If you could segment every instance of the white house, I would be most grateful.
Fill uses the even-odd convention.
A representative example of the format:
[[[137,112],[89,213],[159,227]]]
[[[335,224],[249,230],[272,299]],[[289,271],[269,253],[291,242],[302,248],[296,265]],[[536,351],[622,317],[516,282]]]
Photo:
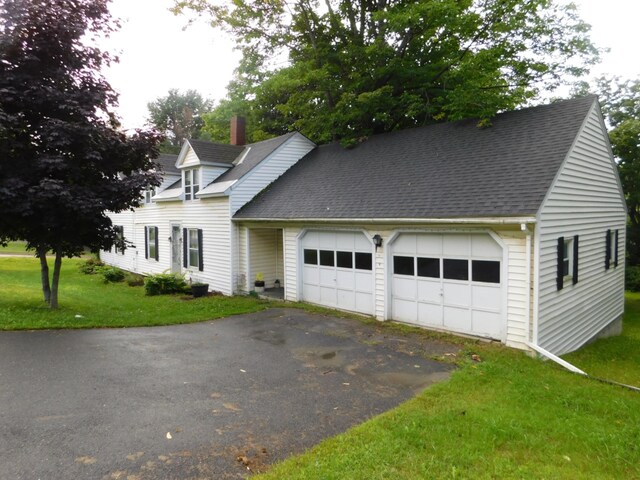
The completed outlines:
[[[576,349],[594,337],[620,329],[624,300],[625,202],[596,96],[591,96],[497,115],[489,128],[481,128],[472,120],[423,127],[373,136],[351,150],[335,144],[316,147],[299,133],[272,140],[281,144],[237,181],[232,172],[242,164],[239,149],[231,167],[196,194],[196,201],[185,199],[190,167],[223,169],[221,152],[200,155],[197,142],[187,143],[175,164],[183,179],[152,198],[157,202],[138,209],[129,224],[114,215],[114,223],[133,233],[136,245],[143,245],[144,226],[159,226],[159,260],[137,258],[137,250],[103,256],[111,263],[146,273],[170,268],[185,271],[179,262],[181,229],[185,229],[189,250],[183,255],[189,274],[210,282],[212,288],[226,293],[251,291],[256,272],[263,272],[268,287],[280,279],[286,300],[304,301],[446,331],[496,339],[516,348],[529,349],[533,344],[559,355]],[[289,160],[263,179],[257,169],[283,156]],[[201,232],[204,269],[195,269],[197,229]],[[174,262],[168,259],[173,244]]]

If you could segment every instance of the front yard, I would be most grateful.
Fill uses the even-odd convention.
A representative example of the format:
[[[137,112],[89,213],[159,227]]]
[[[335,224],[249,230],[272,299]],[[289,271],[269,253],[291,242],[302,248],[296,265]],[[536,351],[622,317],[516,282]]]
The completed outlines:
[[[464,343],[464,354],[453,360],[460,367],[448,382],[435,385],[408,402],[345,433],[326,441],[304,454],[285,461],[258,478],[264,480],[288,478],[308,479],[539,478],[640,478],[640,393],[570,373],[553,363],[531,358],[522,353],[496,345],[459,340]],[[248,297],[212,297],[196,300],[186,300],[180,297],[145,297],[142,288],[124,284],[104,285],[97,276],[86,276],[77,271],[78,262],[65,260],[61,279],[60,310],[52,313],[42,305],[38,283],[39,275],[37,260],[21,258],[0,258],[0,329],[133,326],[192,322],[268,308],[270,304]],[[601,340],[565,358],[592,375],[640,386],[640,294],[628,294],[623,336]],[[412,329],[390,325],[379,326],[414,335]],[[471,360],[471,354],[479,355],[479,361]]]

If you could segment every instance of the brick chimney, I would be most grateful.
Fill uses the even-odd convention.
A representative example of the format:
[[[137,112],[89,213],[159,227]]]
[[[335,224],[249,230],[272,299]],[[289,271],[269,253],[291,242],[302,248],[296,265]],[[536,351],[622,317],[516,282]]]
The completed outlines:
[[[245,118],[238,116],[232,116],[230,123],[230,141],[231,145],[243,145],[246,143],[245,130]]]

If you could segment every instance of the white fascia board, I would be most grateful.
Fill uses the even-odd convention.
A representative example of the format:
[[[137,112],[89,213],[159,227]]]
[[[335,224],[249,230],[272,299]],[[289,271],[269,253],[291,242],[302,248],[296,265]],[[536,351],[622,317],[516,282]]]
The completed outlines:
[[[199,191],[196,195],[197,198],[205,198],[212,197],[227,196],[231,188],[238,180],[232,180],[224,182],[214,183],[209,185],[205,188]]]
[[[472,217],[450,218],[231,218],[236,222],[288,222],[329,223],[364,223],[387,224],[485,224],[496,225],[519,224],[536,224],[536,217],[532,216],[523,216],[521,217]]]
[[[176,160],[175,167],[179,169],[183,168],[182,165],[189,149],[191,148],[190,143],[186,139],[183,144],[179,154]]]

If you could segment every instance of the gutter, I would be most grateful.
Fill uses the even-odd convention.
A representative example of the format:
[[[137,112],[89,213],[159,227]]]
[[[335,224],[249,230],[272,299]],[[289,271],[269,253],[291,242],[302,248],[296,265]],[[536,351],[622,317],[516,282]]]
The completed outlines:
[[[536,223],[536,217],[475,217],[453,218],[431,218],[427,219],[423,218],[250,218],[238,217],[231,220],[237,222],[273,222],[298,223],[302,222],[311,223],[338,223],[342,224],[365,223],[390,224],[400,225],[409,224],[488,224],[495,225],[518,224],[532,224]]]

